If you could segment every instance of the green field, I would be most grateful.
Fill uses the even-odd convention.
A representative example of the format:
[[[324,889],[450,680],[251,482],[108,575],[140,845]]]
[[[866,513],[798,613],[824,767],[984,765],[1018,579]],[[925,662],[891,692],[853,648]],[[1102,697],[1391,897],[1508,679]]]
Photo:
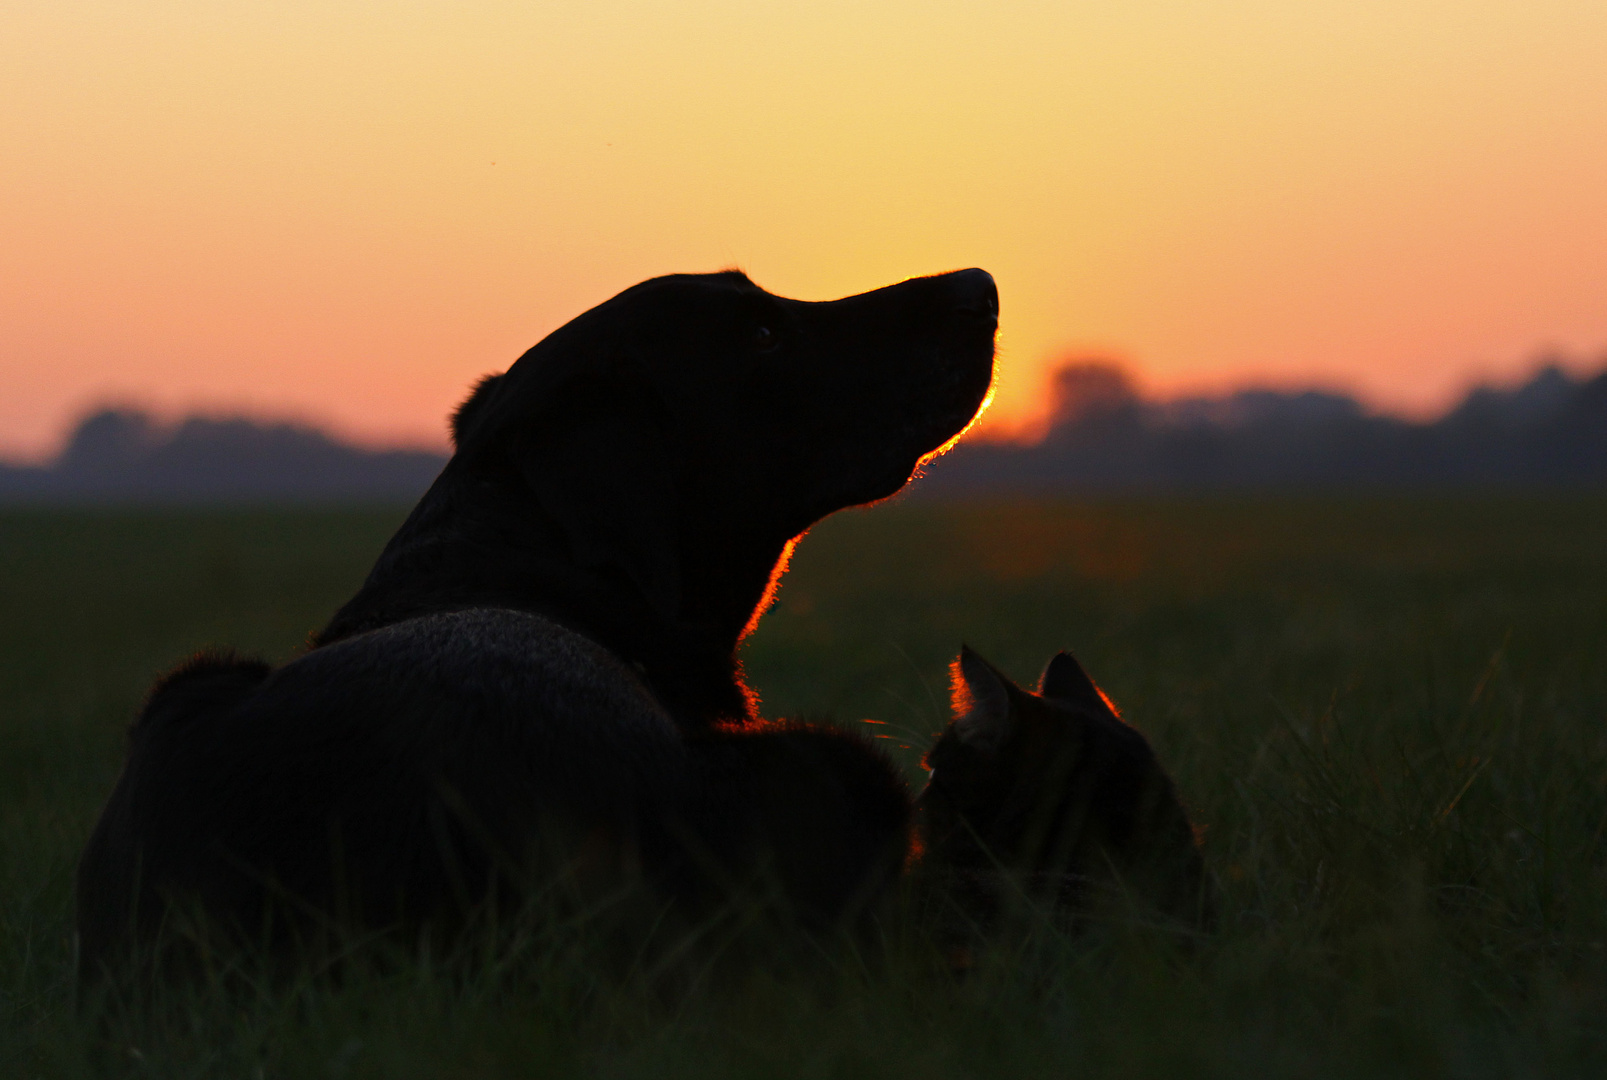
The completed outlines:
[[[283,659],[355,588],[400,511],[0,513],[0,1076],[452,1077],[578,1075],[621,1077],[1413,1076],[1607,1075],[1607,499],[1359,497],[890,505],[837,516],[803,541],[779,601],[746,649],[747,669],[770,714],[874,720],[916,782],[920,749],[946,719],[946,664],[964,640],[1023,682],[1058,648],[1071,647],[1171,768],[1225,891],[1220,932],[1190,949],[1157,928],[1117,924],[1070,941],[1048,933],[959,981],[893,955],[863,968],[844,959],[830,980],[769,978],[677,995],[597,985],[562,965],[454,982],[417,970],[252,999],[189,996],[152,1017],[74,1012],[69,928],[71,868],[119,765],[122,733],[153,676],[202,644],[224,643]]]

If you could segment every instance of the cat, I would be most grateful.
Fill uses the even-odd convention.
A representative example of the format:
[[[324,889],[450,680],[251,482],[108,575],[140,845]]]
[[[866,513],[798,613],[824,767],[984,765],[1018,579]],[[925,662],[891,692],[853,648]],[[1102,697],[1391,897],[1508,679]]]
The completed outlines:
[[[1142,733],[1123,722],[1114,706],[1069,652],[1060,652],[1046,666],[1037,693],[1024,691],[967,646],[952,664],[953,719],[924,757],[931,776],[916,803],[921,870],[929,881],[939,881],[951,909],[975,930],[995,929],[1008,912],[1025,904],[1059,913],[1086,913],[1101,904],[1118,903],[1187,929],[1204,930],[1214,924],[1213,884],[1202,859],[1194,831],[1173,784]]]

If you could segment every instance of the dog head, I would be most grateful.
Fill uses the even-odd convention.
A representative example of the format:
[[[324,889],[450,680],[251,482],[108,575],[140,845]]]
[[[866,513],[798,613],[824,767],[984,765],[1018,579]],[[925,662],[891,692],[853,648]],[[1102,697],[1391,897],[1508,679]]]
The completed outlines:
[[[1191,826],[1173,785],[1142,734],[1122,722],[1110,702],[1067,651],[1057,654],[1045,669],[1038,693],[1025,692],[967,647],[953,664],[954,718],[925,757],[931,777],[917,803],[926,858],[959,881],[959,891],[980,909],[972,913],[985,921],[1003,905],[1007,875],[1030,893],[1057,906],[1082,908],[1096,900],[1095,892],[1105,885],[1192,925],[1211,921],[1206,875]]]
[[[832,302],[804,302],[771,295],[737,272],[661,277],[633,287],[562,327],[522,356],[505,374],[485,379],[453,418],[459,471],[510,463],[546,515],[563,533],[577,562],[627,577],[665,616],[747,624],[787,543],[829,512],[887,497],[903,486],[924,460],[957,437],[976,415],[990,389],[998,297],[991,277],[978,269],[913,280]]]

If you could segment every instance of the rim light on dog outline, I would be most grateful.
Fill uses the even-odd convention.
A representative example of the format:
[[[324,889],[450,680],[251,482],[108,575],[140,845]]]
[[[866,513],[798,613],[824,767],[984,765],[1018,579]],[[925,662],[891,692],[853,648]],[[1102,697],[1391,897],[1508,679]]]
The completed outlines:
[[[940,446],[919,459],[912,474],[912,479],[920,477],[928,464],[951,450],[980,420],[994,401],[998,386],[997,364],[995,364],[986,393],[973,416],[962,429]]]
[[[747,638],[755,629],[762,616],[772,607],[776,599],[781,580],[785,574],[796,546],[807,533],[808,529],[787,541],[773,568],[760,599],[738,637],[739,643]]]

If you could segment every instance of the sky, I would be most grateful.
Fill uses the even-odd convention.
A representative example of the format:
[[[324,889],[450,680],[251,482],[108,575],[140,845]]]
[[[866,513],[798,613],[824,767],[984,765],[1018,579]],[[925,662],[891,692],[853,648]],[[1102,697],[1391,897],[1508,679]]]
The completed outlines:
[[[661,273],[740,267],[773,293],[825,300],[917,275],[978,265],[1001,287],[1000,387],[985,430],[1030,430],[1049,370],[1070,356],[1119,359],[1156,395],[1250,384],[1343,388],[1377,407],[1427,416],[1476,380],[1517,380],[1548,350],[1591,369],[1607,364],[1607,9],[1602,0],[1221,0],[1217,2],[957,0],[588,0],[584,3],[406,0],[0,1],[0,456],[23,459],[51,454],[74,418],[97,403],[302,417],[367,442],[443,444],[446,415],[478,375],[503,368],[547,332],[638,280]]]

